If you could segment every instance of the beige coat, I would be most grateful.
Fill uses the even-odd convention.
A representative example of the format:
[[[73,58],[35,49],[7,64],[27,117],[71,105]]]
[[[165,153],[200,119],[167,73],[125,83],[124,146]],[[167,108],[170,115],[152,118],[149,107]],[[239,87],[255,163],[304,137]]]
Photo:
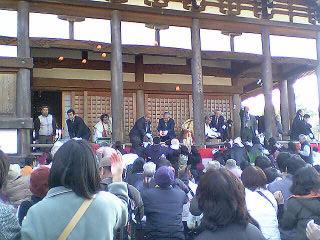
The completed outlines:
[[[20,205],[23,201],[28,200],[29,200],[32,194],[29,188],[30,184],[30,176],[20,176],[12,180],[13,179],[8,179],[7,183],[3,190],[3,193],[8,197],[9,201],[12,205],[16,206]]]

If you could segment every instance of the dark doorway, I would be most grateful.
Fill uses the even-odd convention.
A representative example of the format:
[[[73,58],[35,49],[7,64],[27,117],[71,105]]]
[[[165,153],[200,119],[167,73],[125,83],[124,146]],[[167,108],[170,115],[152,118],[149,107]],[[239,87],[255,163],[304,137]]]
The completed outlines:
[[[41,107],[45,105],[49,107],[49,113],[53,115],[56,119],[58,129],[59,128],[61,128],[62,118],[62,93],[57,91],[33,91],[32,94],[32,111],[31,113],[34,120],[37,117],[41,114]]]

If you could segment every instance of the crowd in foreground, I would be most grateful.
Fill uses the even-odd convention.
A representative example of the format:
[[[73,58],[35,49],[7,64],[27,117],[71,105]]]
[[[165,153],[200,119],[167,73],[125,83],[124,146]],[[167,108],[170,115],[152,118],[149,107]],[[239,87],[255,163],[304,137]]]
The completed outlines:
[[[94,149],[87,141],[73,139],[63,143],[56,143],[51,151],[52,156],[40,165],[32,158],[27,158],[23,167],[9,163],[6,155],[0,151],[0,186],[1,190],[0,213],[0,239],[146,239],[150,240],[189,239],[206,240],[217,239],[258,240],[262,239],[281,240],[291,239],[300,240],[308,239],[315,240],[320,239],[320,185],[319,166],[314,162],[316,154],[311,149],[306,136],[299,136],[301,145],[290,143],[288,147],[281,146],[272,139],[263,144],[257,137],[250,143],[243,143],[239,137],[226,145],[222,150],[214,150],[213,159],[202,159],[197,149],[193,146],[180,145],[178,139],[172,139],[170,146],[162,145],[159,138],[155,137],[152,145],[131,149],[130,153],[126,153],[119,142],[113,146]]]

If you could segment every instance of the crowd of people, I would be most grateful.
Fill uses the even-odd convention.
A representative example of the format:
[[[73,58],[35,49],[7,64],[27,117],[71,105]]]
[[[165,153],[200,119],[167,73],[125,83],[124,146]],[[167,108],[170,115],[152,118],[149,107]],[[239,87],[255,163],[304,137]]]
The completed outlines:
[[[183,240],[236,239],[255,240],[264,239],[281,240],[320,239],[320,176],[318,172],[320,166],[314,161],[311,147],[305,135],[299,135],[300,144],[289,143],[287,148],[280,145],[273,139],[263,143],[257,136],[250,142],[237,138],[225,144],[223,148],[214,150],[212,159],[203,159],[195,146],[184,145],[174,137],[168,142],[161,135],[153,138],[153,142],[146,145],[142,142],[131,147],[129,153],[119,141],[112,145],[96,148],[88,142],[77,138],[62,142],[56,142],[51,150],[51,157],[41,164],[33,157],[26,158],[24,166],[10,164],[6,155],[0,151],[0,222],[1,228],[0,239],[155,239],[167,240],[172,239]]]

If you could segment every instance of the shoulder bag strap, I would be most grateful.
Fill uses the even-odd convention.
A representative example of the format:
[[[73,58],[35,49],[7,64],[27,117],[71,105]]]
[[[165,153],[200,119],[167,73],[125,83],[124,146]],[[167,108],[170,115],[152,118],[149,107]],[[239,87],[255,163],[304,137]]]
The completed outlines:
[[[256,192],[268,201],[272,206],[273,208],[274,206],[270,199],[266,196],[265,197],[265,193],[264,195],[261,191],[256,191]]]
[[[89,200],[88,199],[84,200],[84,201],[72,218],[63,231],[59,237],[58,240],[66,240],[75,227],[79,221],[91,204],[93,202],[94,198],[93,198]]]

